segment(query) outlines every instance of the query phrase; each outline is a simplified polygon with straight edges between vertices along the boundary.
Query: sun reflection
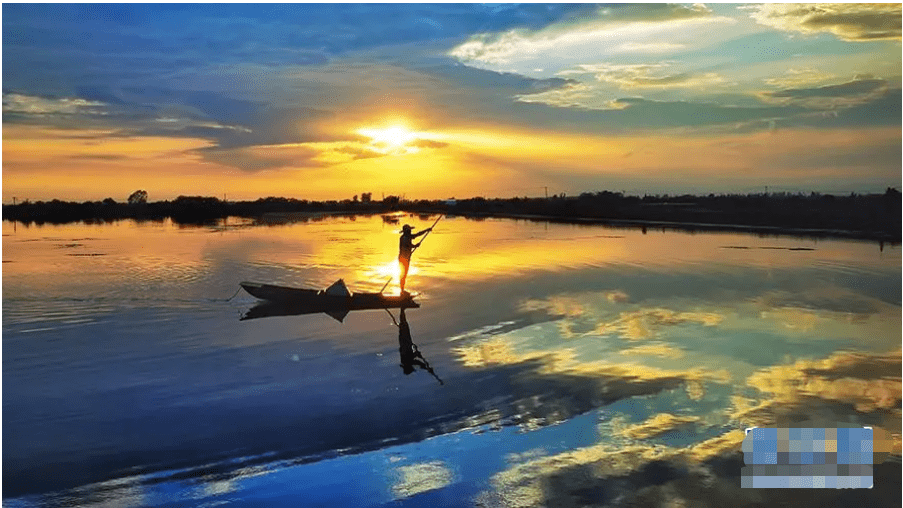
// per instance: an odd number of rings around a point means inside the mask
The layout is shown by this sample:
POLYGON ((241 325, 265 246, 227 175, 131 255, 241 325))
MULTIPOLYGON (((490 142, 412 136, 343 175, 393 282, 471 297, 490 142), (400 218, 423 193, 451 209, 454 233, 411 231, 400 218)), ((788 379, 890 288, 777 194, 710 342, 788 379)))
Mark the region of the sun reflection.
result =
MULTIPOLYGON (((364 273, 366 278, 373 280, 378 280, 387 281, 390 277, 394 288, 400 280, 401 272, 401 268, 397 260, 394 260, 380 265, 370 266, 364 273)), ((409 268, 407 278, 410 282, 411 277, 419 273, 419 270, 413 262, 409 268)))

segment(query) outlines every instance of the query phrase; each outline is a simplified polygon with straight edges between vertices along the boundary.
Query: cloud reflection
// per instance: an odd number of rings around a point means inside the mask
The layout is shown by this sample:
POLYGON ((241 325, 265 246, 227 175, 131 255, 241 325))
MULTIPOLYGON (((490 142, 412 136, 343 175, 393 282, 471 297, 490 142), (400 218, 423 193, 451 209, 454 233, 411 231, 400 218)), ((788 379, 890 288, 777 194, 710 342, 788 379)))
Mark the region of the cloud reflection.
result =
POLYGON ((625 355, 657 356, 675 359, 683 357, 684 353, 683 351, 665 344, 650 344, 631 348, 620 351, 620 354, 625 355))
POLYGON ((632 396, 647 395, 684 385, 690 398, 699 401, 705 394, 704 382, 728 383, 733 376, 726 370, 715 371, 698 368, 679 370, 662 369, 641 364, 613 363, 602 361, 579 361, 572 349, 558 349, 551 351, 538 351, 518 352, 507 337, 496 337, 474 345, 459 347, 454 350, 463 365, 473 368, 486 368, 535 362, 540 363, 536 373, 543 375, 561 375, 578 376, 594 381, 597 397, 610 402, 632 396))
POLYGON ((791 364, 773 366, 757 371, 746 380, 748 385, 766 396, 760 401, 738 395, 733 398, 731 417, 746 426, 788 425, 800 420, 811 420, 829 427, 838 422, 854 421, 858 424, 879 426, 891 432, 893 439, 893 454, 901 454, 901 350, 880 354, 869 354, 854 352, 839 352, 821 360, 799 360, 791 364))
POLYGON ((618 319, 608 322, 599 324, 593 332, 600 335, 606 335, 616 333, 629 340, 641 340, 653 338, 659 335, 661 328, 697 323, 706 326, 716 326, 724 320, 723 316, 712 312, 681 312, 663 308, 650 308, 621 313, 618 319))
POLYGON ((432 461, 412 465, 400 466, 395 469, 396 482, 392 487, 392 492, 396 499, 407 498, 421 493, 446 487, 454 481, 455 473, 442 461, 432 461))
POLYGON ((626 437, 636 439, 646 439, 654 437, 679 429, 688 425, 699 421, 701 417, 693 416, 678 416, 668 413, 660 413, 640 424, 634 425, 621 430, 621 434, 626 437))

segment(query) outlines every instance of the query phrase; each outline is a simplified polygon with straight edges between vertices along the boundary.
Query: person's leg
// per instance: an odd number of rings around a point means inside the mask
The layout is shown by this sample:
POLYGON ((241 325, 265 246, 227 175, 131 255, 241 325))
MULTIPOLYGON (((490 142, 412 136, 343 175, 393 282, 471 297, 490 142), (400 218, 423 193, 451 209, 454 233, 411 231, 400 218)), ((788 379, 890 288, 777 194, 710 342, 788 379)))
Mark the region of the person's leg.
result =
POLYGON ((400 272, 400 277, 399 284, 401 292, 405 291, 405 286, 406 278, 408 271, 410 259, 399 258, 400 272))

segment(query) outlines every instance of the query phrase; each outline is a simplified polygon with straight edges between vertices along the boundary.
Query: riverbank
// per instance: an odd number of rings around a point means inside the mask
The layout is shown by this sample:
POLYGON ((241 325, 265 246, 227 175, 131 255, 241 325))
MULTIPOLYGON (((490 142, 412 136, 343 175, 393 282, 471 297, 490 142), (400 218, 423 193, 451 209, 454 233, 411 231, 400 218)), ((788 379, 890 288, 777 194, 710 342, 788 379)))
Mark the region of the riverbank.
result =
POLYGON ((797 228, 774 226, 710 223, 663 221, 611 219, 571 217, 567 218, 538 215, 514 214, 492 214, 466 213, 459 216, 471 218, 502 218, 546 222, 592 225, 599 225, 618 228, 669 231, 694 232, 735 232, 755 234, 763 236, 784 236, 814 238, 840 238, 883 242, 891 244, 899 244, 901 240, 899 235, 883 234, 878 232, 835 229, 805 228, 797 228))
POLYGON ((181 224, 206 224, 228 217, 241 217, 265 221, 311 220, 324 215, 368 215, 397 213, 430 214, 438 213, 476 218, 492 217, 580 224, 596 224, 620 227, 690 231, 730 231, 769 235, 848 238, 893 243, 901 242, 901 198, 899 190, 889 189, 883 194, 838 196, 814 194, 779 194, 684 196, 625 196, 619 193, 601 192, 569 197, 490 199, 480 197, 461 200, 433 200, 403 201, 391 196, 381 201, 363 201, 350 200, 321 202, 283 198, 270 198, 242 202, 224 201, 211 197, 180 197, 175 200, 150 203, 125 204, 112 201, 76 203, 57 201, 3 205, 3 219, 29 224, 114 221, 123 219, 156 220, 170 219, 181 224))

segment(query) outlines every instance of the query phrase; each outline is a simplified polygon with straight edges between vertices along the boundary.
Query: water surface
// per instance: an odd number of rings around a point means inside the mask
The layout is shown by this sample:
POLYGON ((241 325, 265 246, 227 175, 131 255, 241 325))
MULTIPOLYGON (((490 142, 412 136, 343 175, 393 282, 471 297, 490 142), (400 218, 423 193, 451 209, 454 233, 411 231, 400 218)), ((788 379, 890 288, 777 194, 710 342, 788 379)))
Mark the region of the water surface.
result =
MULTIPOLYGON (((678 505, 699 502, 768 505, 778 502, 899 504, 901 281, 900 247, 863 242, 718 233, 695 234, 507 220, 444 218, 415 254, 407 284, 422 307, 405 311, 413 340, 443 384, 423 369, 407 375, 399 365, 398 310, 353 312, 340 322, 324 314, 239 320, 257 301, 237 287, 242 280, 322 289, 341 277, 352 291, 379 291, 395 273, 399 224, 428 227, 435 218, 403 215, 256 223, 234 219, 208 227, 183 227, 167 222, 48 226, 3 225, 3 498, 11 506, 150 506, 235 504, 241 506, 565 506, 678 505), (829 425, 873 425, 894 433, 894 454, 876 470, 876 489, 812 494, 740 490, 738 454, 743 428, 806 421, 829 425)), ((385 292, 398 292, 394 277, 385 292)))

